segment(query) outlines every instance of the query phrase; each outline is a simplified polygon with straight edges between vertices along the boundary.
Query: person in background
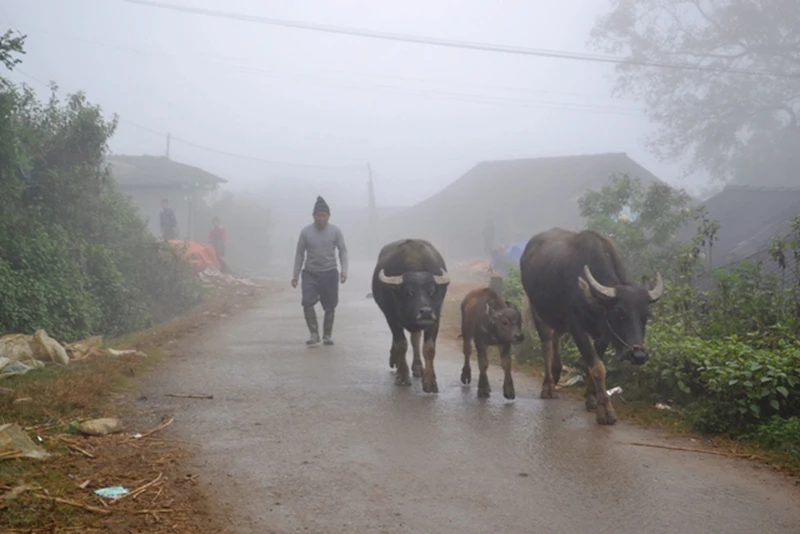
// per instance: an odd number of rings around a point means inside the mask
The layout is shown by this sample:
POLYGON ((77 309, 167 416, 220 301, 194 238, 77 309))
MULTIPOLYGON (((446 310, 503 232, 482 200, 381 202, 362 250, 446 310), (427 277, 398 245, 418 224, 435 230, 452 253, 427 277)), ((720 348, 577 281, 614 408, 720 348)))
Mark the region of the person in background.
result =
POLYGON ((212 220, 212 227, 209 232, 208 241, 215 250, 217 256, 221 261, 225 254, 226 238, 225 230, 222 226, 219 217, 215 216, 212 220))
POLYGON ((338 304, 338 284, 347 281, 348 257, 344 238, 340 229, 329 223, 330 208, 322 197, 318 196, 312 212, 314 222, 301 230, 297 244, 293 274, 291 285, 296 288, 302 272, 302 296, 301 303, 311 338, 305 343, 310 346, 318 344, 320 340, 317 318, 314 306, 320 301, 324 311, 323 330, 323 344, 333 346, 332 335, 335 309, 338 304), (341 275, 337 268, 336 249, 338 249, 341 275))
POLYGON ((162 236, 164 240, 173 240, 178 238, 177 225, 177 220, 174 211, 170 208, 168 199, 164 198, 161 202, 162 209, 160 213, 160 225, 162 236))

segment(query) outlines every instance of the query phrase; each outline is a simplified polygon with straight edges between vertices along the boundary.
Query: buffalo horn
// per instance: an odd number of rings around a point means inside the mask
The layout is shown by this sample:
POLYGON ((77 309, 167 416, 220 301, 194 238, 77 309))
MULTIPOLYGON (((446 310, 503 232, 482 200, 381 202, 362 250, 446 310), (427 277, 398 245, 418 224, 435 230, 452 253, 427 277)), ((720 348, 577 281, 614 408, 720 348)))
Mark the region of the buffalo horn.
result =
POLYGON ((587 264, 584 267, 584 273, 587 280, 591 286, 594 291, 600 294, 609 299, 616 299, 616 289, 608 287, 601 284, 594 278, 587 264))
POLYGON ((387 285, 393 285, 395 286, 403 284, 403 275, 395 276, 387 276, 383 268, 379 273, 379 280, 383 283, 387 285))
POLYGON ((656 282, 654 288, 648 291, 651 302, 655 302, 662 296, 664 288, 663 280, 659 272, 657 272, 656 277, 656 282))
POLYGON ((445 269, 442 269, 442 274, 438 276, 434 276, 434 280, 437 285, 440 285, 447 284, 451 281, 449 275, 445 269))

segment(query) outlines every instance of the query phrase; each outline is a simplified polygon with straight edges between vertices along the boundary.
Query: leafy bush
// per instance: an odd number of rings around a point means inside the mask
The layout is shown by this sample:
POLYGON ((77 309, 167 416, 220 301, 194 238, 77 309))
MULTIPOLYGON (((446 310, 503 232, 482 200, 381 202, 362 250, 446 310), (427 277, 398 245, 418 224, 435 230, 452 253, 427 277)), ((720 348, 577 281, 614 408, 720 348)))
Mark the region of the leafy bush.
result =
POLYGON ((503 281, 503 295, 505 299, 510 301, 516 305, 521 310, 527 305, 527 298, 521 280, 519 269, 516 267, 511 267, 507 276, 503 281))
POLYGON ((786 453, 792 461, 800 463, 800 417, 794 416, 784 419, 774 415, 767 423, 759 427, 750 437, 755 439, 768 448, 780 451, 786 453))
MULTIPOLYGON (((150 236, 136 211, 116 189, 104 163, 108 141, 116 126, 116 118, 106 122, 99 107, 89 104, 83 94, 75 94, 62 101, 56 97, 57 88, 53 85, 50 100, 43 104, 28 87, 17 87, 0 77, 0 253, 0 333, 27 332, 43 327, 56 338, 70 340, 98 333, 117 334, 145 327, 182 311, 197 302, 201 295, 187 262, 169 246, 150 236)), ((17 63, 12 53, 21 51, 21 42, 10 40, 8 33, 0 42, 0 59, 9 69, 17 63)))
POLYGON ((656 269, 662 270, 662 275, 667 275, 665 267, 680 249, 674 234, 690 220, 692 213, 688 206, 690 196, 683 191, 677 191, 662 183, 653 183, 646 189, 639 179, 624 175, 614 175, 600 191, 587 191, 577 202, 588 227, 612 238, 627 262, 635 279, 645 276, 652 277, 656 269))
MULTIPOLYGON (((622 385, 626 399, 673 404, 700 430, 756 439, 768 446, 797 455, 800 439, 800 273, 797 261, 800 257, 800 216, 794 222, 791 235, 776 239, 769 253, 783 271, 776 275, 765 275, 762 262, 745 262, 729 268, 713 270, 712 255, 720 225, 709 218, 703 206, 693 212, 699 224, 697 235, 690 244, 676 243, 673 236, 678 227, 692 218, 682 194, 668 195, 657 186, 646 192, 635 180, 619 176, 599 192, 590 192, 581 199, 581 208, 589 227, 614 236, 614 241, 634 272, 649 274, 657 268, 665 277, 667 289, 660 302, 653 306, 654 319, 648 325, 646 344, 651 358, 645 366, 636 367, 618 362, 609 348, 605 357, 608 385, 622 385), (631 208, 635 217, 619 217, 625 207, 631 208)), ((541 363, 538 335, 530 325, 525 333, 536 342, 523 344, 516 356, 519 361, 541 363)), ((504 283, 506 297, 520 304, 526 300, 517 269, 512 269, 504 283)), ((568 335, 562 342, 562 364, 581 369, 585 366, 568 335)))

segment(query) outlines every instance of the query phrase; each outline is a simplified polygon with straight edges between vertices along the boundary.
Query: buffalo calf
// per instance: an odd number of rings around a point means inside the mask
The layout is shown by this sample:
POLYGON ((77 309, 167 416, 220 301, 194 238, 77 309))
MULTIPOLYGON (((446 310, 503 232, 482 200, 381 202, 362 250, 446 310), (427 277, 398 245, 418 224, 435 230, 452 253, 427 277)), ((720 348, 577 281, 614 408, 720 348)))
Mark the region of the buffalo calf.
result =
POLYGON ((515 393, 511 371, 511 344, 521 343, 524 338, 521 329, 521 312, 510 302, 505 300, 494 290, 490 288, 475 289, 467 294, 461 304, 462 323, 461 334, 463 341, 464 365, 460 379, 464 385, 471 383, 471 371, 470 362, 471 346, 473 341, 476 349, 480 375, 477 396, 481 398, 489 398, 491 389, 487 375, 488 362, 487 348, 494 345, 500 348, 501 362, 504 372, 503 394, 506 399, 515 399, 515 393))

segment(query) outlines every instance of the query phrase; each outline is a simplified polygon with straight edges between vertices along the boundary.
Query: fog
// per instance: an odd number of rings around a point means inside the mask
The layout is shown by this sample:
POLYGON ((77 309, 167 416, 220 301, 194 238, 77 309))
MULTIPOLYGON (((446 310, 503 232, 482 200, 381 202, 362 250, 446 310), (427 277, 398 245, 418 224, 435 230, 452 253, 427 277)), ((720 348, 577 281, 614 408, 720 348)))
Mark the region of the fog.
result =
MULTIPOLYGON (((62 93, 84 91, 90 100, 121 117, 110 147, 114 154, 165 155, 170 132, 169 158, 200 167, 227 180, 226 191, 257 196, 270 206, 283 248, 296 235, 298 220, 310 221, 310 210, 318 193, 331 204, 333 223, 339 210, 367 206, 368 163, 372 167, 378 208, 408 207, 436 193, 481 161, 623 151, 667 183, 691 189, 702 185, 702 176, 682 181, 678 166, 660 163, 640 142, 650 127, 637 102, 612 97, 609 64, 449 48, 328 33, 199 15, 121 1, 95 0, 4 0, 0 12, 8 26, 28 35, 23 65, 8 77, 31 85, 45 97, 45 81, 56 80, 62 93)), ((173 5, 321 24, 448 39, 594 54, 585 44, 597 16, 609 10, 608 2, 446 1, 397 3, 358 1, 263 2, 254 0, 174 0, 173 5)))
MULTIPOLYGON (((347 171, 298 167, 232 157, 172 140, 170 154, 176 160, 197 165, 228 179, 233 189, 255 186, 270 177, 314 176, 318 181, 339 180, 362 193, 368 161, 375 168, 377 201, 382 204, 410 205, 433 193, 481 160, 602 152, 626 152, 668 182, 677 174, 672 167, 661 165, 640 146, 639 139, 649 126, 635 103, 611 98, 609 65, 385 41, 223 19, 107 0, 4 0, 0 15, 29 36, 23 72, 42 80, 56 80, 63 91, 81 91, 123 119, 111 145, 116 154, 164 154, 166 131, 180 139, 218 150, 269 160, 318 165, 355 166, 347 171)), ((175 0, 173 4, 260 16, 442 38, 582 52, 595 17, 609 9, 607 3, 572 0, 558 3, 454 1, 388 3, 384 2, 307 0, 302 2, 175 0)), ((11 76, 19 81, 30 82, 21 71, 11 76)))

